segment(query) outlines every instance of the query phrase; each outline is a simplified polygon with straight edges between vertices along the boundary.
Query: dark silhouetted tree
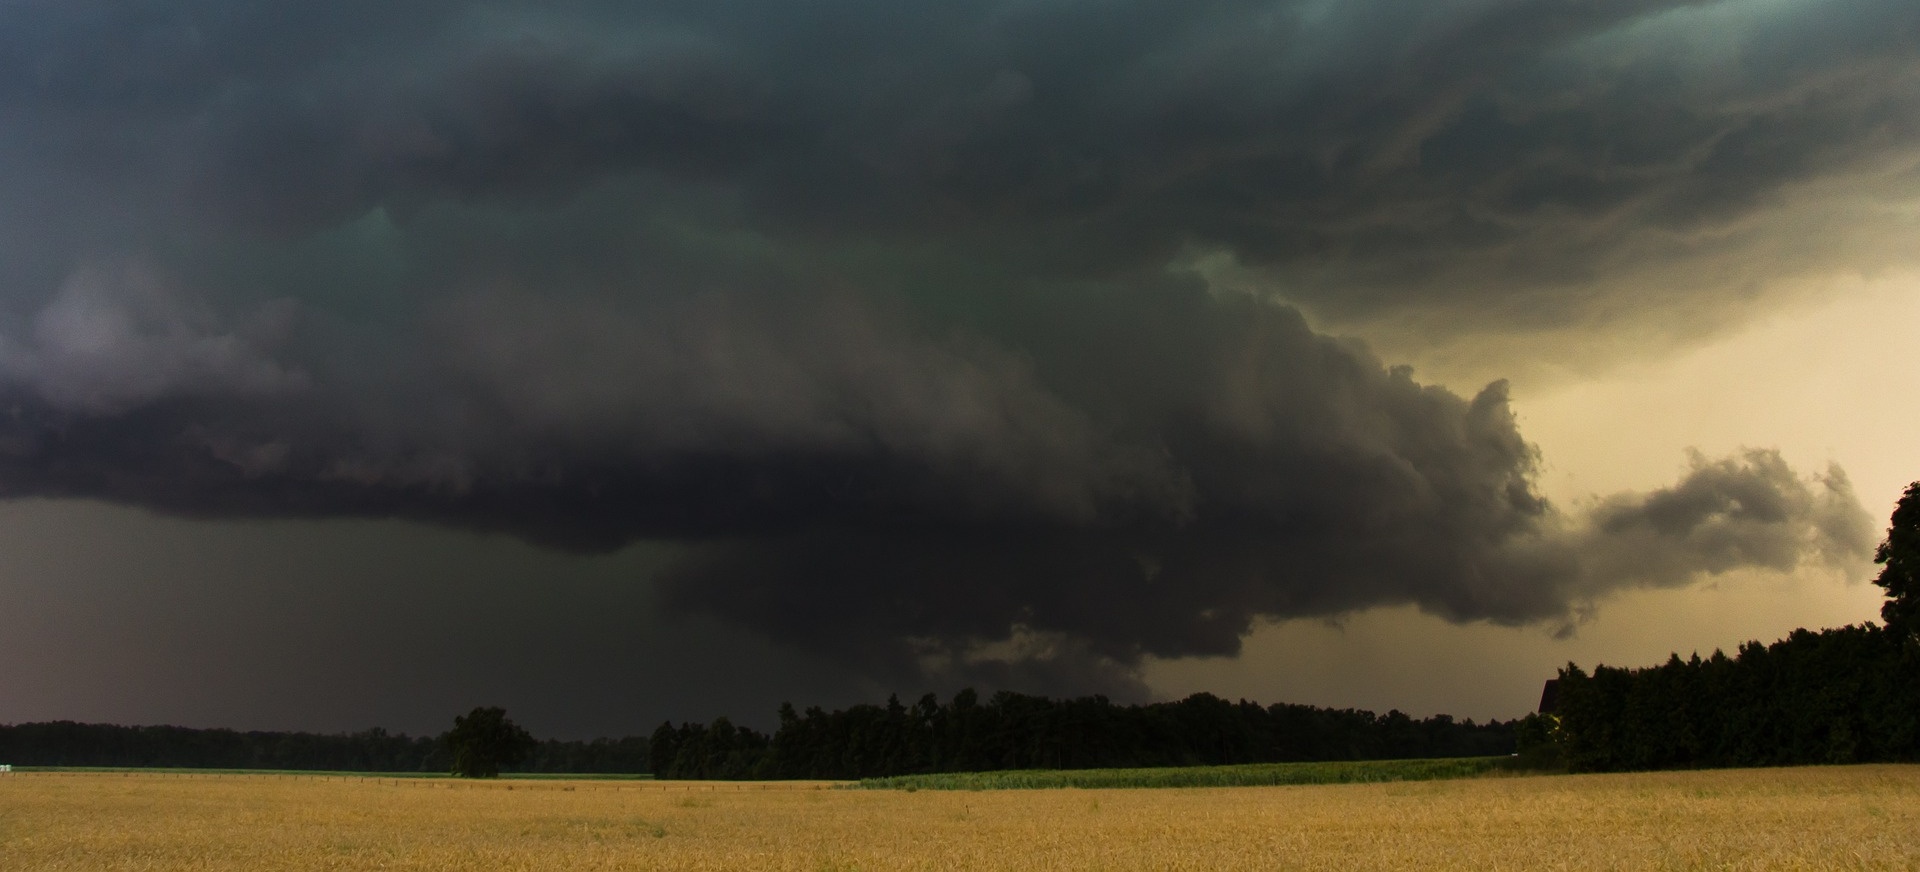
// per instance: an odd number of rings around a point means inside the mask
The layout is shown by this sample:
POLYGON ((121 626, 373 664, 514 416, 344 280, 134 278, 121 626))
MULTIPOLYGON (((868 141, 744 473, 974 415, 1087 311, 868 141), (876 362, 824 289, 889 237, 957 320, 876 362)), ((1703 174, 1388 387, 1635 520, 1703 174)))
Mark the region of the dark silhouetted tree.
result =
POLYGON ((1908 639, 1920 638, 1920 482, 1914 482, 1908 487, 1892 515, 1887 538, 1876 550, 1876 562, 1884 567, 1874 583, 1886 592, 1887 599, 1882 608, 1882 617, 1886 627, 1898 637, 1908 639))
POLYGON ((534 749, 536 742, 528 732, 506 718, 505 710, 498 707, 477 707, 465 716, 456 716, 454 728, 442 737, 452 757, 452 773, 457 776, 471 778, 493 778, 499 775, 501 767, 519 764, 534 749))
POLYGON ((651 735, 648 745, 648 771, 662 778, 667 777, 678 752, 680 743, 680 731, 675 729, 670 722, 663 722, 651 735))

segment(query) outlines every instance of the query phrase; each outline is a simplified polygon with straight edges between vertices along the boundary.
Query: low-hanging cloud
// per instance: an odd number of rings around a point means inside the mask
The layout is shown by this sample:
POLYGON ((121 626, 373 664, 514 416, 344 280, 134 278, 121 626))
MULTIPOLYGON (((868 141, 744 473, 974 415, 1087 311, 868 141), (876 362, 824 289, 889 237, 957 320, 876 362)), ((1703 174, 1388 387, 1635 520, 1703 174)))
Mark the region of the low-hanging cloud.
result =
POLYGON ((1871 534, 1842 472, 1805 478, 1765 451, 1695 463, 1675 487, 1563 511, 1537 493, 1538 456, 1517 427, 1504 382, 1462 397, 1309 326, 1308 316, 1356 329, 1412 324, 1435 343, 1501 333, 1598 337, 1630 320, 1731 320, 1760 276, 1899 263, 1916 186, 1920 10, 1895 0, 1760 3, 1306 2, 608 3, 83 3, 28 0, 0 10, 0 494, 93 497, 202 517, 400 516, 592 551, 650 538, 686 543, 686 557, 657 580, 671 604, 718 615, 876 678, 968 677, 1057 688, 1128 687, 1145 658, 1233 654, 1253 622, 1410 603, 1454 621, 1560 624, 1608 592, 1738 570, 1857 562, 1871 534), (1833 217, 1878 208, 1882 233, 1833 217))
POLYGON ((1054 346, 1075 368, 1014 354, 977 338, 930 336, 849 304, 693 300, 650 312, 486 298, 445 316, 440 405, 396 424, 344 397, 175 395, 130 411, 72 408, 17 393, 0 463, 8 493, 96 496, 195 515, 382 515, 512 533, 565 548, 600 549, 655 537, 693 546, 658 578, 670 605, 714 614, 886 682, 973 680, 1127 693, 1144 658, 1233 655, 1256 619, 1333 615, 1408 602, 1450 620, 1564 624, 1585 605, 1625 587, 1681 585, 1710 572, 1858 563, 1870 547, 1869 526, 1842 473, 1804 481, 1768 451, 1696 465, 1670 490, 1608 498, 1580 516, 1560 513, 1534 490, 1537 455, 1517 430, 1504 383, 1464 398, 1379 363, 1357 345, 1315 334, 1297 313, 1263 301, 1215 296, 1193 279, 1168 279, 1137 289, 1103 288, 1104 309, 1047 327, 1054 346))
POLYGON ((33 319, 30 334, 17 344, 0 336, 0 372, 8 382, 29 388, 52 408, 112 416, 168 396, 264 394, 295 390, 304 385, 304 376, 277 363, 263 349, 283 333, 291 313, 285 305, 262 307, 242 325, 222 325, 215 314, 180 297, 137 264, 112 268, 86 267, 75 273, 33 319))

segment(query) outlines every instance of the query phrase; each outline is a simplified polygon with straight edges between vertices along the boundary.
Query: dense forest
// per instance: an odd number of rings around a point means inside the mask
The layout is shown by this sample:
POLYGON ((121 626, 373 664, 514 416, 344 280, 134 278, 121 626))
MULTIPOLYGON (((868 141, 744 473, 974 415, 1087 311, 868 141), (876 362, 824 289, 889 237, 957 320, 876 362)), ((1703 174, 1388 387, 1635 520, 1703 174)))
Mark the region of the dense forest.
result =
POLYGON ((864 705, 831 712, 782 706, 779 727, 772 736, 736 726, 723 717, 708 724, 660 725, 651 738, 651 765, 656 777, 695 779, 845 779, 934 772, 1202 765, 1269 762, 1419 758, 1508 754, 1514 748, 1514 723, 1457 721, 1444 714, 1418 721, 1394 710, 1387 713, 1227 701, 1203 692, 1177 702, 1119 706, 1100 696, 1060 700, 1001 691, 983 703, 973 690, 963 690, 944 705, 931 693, 909 707, 893 697, 886 706, 864 705))
POLYGON ((1869 624, 1815 632, 1802 629, 1770 645, 1748 642, 1732 658, 1717 650, 1710 658, 1672 656, 1665 665, 1637 670, 1597 666, 1591 676, 1572 663, 1559 673, 1551 713, 1531 716, 1521 726, 1519 742, 1528 757, 1557 758, 1573 771, 1785 765, 1920 760, 1920 482, 1913 483, 1899 502, 1874 559, 1884 568, 1874 582, 1886 592, 1882 627, 1869 624))
POLYGON ((1788 765, 1920 760, 1920 654, 1908 641, 1881 627, 1870 625, 1818 631, 1800 630, 1773 644, 1747 643, 1731 658, 1717 650, 1709 659, 1672 657, 1665 665, 1642 669, 1596 667, 1590 676, 1574 664, 1561 671, 1548 737, 1568 768, 1577 771, 1788 765))
MULTIPOLYGON (((0 726, 0 761, 16 765, 238 769, 387 772, 448 772, 452 761, 442 739, 392 734, 377 728, 350 734, 320 734, 289 732, 242 732, 225 729, 194 729, 170 726, 130 726, 52 722, 0 726)), ((647 771, 647 744, 643 737, 586 741, 540 740, 526 760, 506 771, 569 773, 634 773, 647 771)))

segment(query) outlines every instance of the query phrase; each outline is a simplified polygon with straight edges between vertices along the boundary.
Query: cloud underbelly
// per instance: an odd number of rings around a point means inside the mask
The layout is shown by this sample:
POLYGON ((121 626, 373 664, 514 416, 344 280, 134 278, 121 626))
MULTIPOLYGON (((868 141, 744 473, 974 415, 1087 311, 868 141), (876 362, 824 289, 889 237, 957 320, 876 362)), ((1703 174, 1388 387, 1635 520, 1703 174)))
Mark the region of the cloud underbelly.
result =
MULTIPOLYGON (((355 386, 348 370, 310 363, 299 380, 263 384, 209 370, 140 392, 111 390, 116 378, 146 386, 144 357, 68 348, 47 352, 103 387, 83 397, 22 364, 8 387, 12 415, 0 427, 0 484, 7 494, 102 498, 197 516, 391 516, 513 534, 558 547, 597 550, 645 539, 682 541, 693 547, 656 580, 673 606, 715 614, 878 678, 1088 682, 1123 691, 1144 658, 1232 655, 1255 621, 1411 604, 1451 620, 1565 624, 1574 610, 1623 587, 1685 584, 1703 573, 1859 561, 1870 543, 1863 513, 1840 472, 1804 480, 1770 452, 1706 461, 1670 490, 1610 497, 1585 514, 1566 515, 1535 493, 1538 454, 1518 431, 1503 382, 1467 399, 1382 365, 1357 344, 1315 334, 1295 311, 1265 301, 1216 295, 1189 278, 1104 287, 1096 312, 1068 293, 1046 319, 1047 348, 1025 350, 974 332, 929 333, 851 298, 689 295, 666 304, 561 303, 487 293, 442 308, 418 344, 429 362, 402 379, 355 386)), ((208 340, 136 319, 125 326, 149 345, 208 340)), ((282 372, 265 344, 249 371, 282 372)))

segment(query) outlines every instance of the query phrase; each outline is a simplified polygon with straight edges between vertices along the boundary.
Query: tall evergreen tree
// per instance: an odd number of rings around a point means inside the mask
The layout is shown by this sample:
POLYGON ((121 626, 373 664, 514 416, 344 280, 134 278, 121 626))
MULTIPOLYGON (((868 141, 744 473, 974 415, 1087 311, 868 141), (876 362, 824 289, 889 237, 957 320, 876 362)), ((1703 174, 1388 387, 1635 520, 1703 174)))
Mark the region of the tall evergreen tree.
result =
POLYGON ((1920 639, 1920 480, 1908 487, 1892 515, 1887 538, 1876 550, 1876 562, 1884 567, 1874 583, 1886 592, 1887 599, 1882 608, 1882 617, 1888 629, 1898 636, 1907 639, 1920 639))

